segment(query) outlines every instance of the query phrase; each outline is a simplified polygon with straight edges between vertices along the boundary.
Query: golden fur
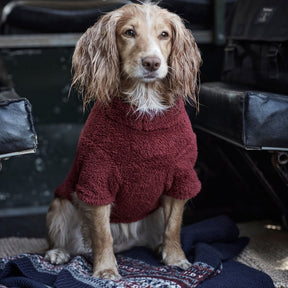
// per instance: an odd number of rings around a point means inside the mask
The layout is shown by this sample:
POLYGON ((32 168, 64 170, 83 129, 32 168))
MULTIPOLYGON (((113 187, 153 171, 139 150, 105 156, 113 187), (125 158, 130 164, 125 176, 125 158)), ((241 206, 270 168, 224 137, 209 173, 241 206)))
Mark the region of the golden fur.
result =
MULTIPOLYGON (((109 104, 113 97, 121 97, 137 107, 140 113, 154 116, 173 105, 177 97, 182 97, 186 102, 191 100, 198 109, 198 80, 201 57, 194 39, 190 31, 186 29, 179 16, 151 4, 129 4, 104 16, 80 38, 76 46, 73 58, 74 79, 72 85, 78 88, 83 95, 84 108, 89 102, 97 100, 105 105, 109 104)), ((47 216, 48 235, 50 249, 46 254, 46 259, 55 264, 60 264, 68 261, 70 256, 87 252, 92 250, 94 258, 93 276, 109 279, 120 279, 114 253, 128 249, 134 246, 144 245, 156 250, 160 253, 163 262, 167 265, 176 265, 186 270, 191 265, 186 258, 181 247, 180 234, 182 216, 186 200, 179 200, 163 195, 161 199, 161 207, 144 219, 134 223, 122 224, 110 223, 111 205, 103 206, 90 206, 80 201, 75 192, 73 202, 63 199, 55 199, 50 206, 47 216)))

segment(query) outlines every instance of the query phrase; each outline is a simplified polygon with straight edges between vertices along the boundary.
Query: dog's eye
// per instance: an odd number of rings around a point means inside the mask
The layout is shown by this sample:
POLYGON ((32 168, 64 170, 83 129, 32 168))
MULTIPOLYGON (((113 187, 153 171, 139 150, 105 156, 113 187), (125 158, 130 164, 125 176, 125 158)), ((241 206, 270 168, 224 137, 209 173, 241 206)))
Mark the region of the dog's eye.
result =
POLYGON ((167 39, 169 36, 168 32, 164 31, 162 32, 161 33, 159 37, 161 39, 167 39))
POLYGON ((127 32, 126 30, 124 34, 129 37, 134 38, 136 36, 136 32, 132 29, 128 29, 127 32))

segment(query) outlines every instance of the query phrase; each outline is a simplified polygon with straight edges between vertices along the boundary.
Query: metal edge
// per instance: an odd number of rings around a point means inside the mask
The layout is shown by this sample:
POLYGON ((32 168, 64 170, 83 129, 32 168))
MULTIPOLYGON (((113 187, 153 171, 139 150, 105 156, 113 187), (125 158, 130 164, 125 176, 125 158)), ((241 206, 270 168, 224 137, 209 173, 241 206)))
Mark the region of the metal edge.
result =
POLYGON ((13 152, 5 154, 0 154, 0 159, 10 158, 10 157, 23 155, 27 154, 31 154, 36 153, 36 148, 31 148, 33 149, 30 149, 22 151, 13 152))

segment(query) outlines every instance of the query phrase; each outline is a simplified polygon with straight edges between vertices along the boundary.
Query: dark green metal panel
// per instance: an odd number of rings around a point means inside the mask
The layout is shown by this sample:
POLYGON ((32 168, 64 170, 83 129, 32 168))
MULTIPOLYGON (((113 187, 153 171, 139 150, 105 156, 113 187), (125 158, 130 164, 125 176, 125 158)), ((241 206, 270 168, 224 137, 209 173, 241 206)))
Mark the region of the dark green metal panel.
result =
POLYGON ((71 81, 71 61, 73 50, 72 48, 55 48, 53 49, 38 49, 2 50, 0 56, 17 91, 20 96, 28 98, 32 104, 36 124, 67 122, 76 122, 78 123, 83 121, 82 105, 80 99, 74 94, 68 98, 71 81))
POLYGON ((35 210, 36 212, 47 206, 53 197, 54 190, 63 180, 69 169, 74 157, 79 135, 86 117, 82 111, 82 103, 75 92, 68 97, 71 81, 71 66, 72 48, 2 50, 0 56, 18 94, 22 97, 28 98, 32 105, 39 142, 37 153, 20 157, 15 157, 3 162, 3 170, 0 174, 0 215, 26 214, 35 210))

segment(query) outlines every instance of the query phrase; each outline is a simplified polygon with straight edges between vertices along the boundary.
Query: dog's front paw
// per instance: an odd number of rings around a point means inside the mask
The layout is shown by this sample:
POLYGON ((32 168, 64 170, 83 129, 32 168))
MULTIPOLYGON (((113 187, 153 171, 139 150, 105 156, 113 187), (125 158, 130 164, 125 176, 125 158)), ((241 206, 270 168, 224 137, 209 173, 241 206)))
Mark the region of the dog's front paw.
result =
POLYGON ((179 260, 174 263, 173 262, 170 264, 167 265, 176 266, 184 270, 190 269, 189 268, 193 265, 186 259, 181 259, 183 260, 179 260))
POLYGON ((51 249, 53 250, 48 250, 45 255, 45 260, 49 261, 52 264, 60 265, 68 262, 70 258, 70 255, 63 249, 51 249))
POLYGON ((103 269, 105 270, 96 271, 93 273, 93 277, 105 279, 110 280, 117 280, 121 279, 121 277, 117 270, 113 269, 103 269))
POLYGON ((184 253, 182 249, 169 249, 165 248, 161 251, 162 257, 162 262, 166 265, 172 266, 176 266, 184 270, 185 270, 189 269, 192 265, 186 258, 184 253))
POLYGON ((170 255, 169 257, 164 254, 162 258, 163 263, 166 265, 172 266, 176 266, 184 270, 185 270, 189 269, 192 265, 185 257, 183 258, 175 256, 170 255))

